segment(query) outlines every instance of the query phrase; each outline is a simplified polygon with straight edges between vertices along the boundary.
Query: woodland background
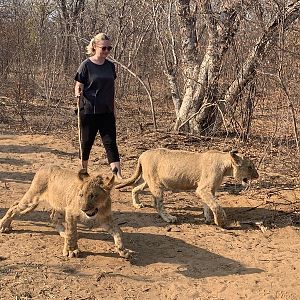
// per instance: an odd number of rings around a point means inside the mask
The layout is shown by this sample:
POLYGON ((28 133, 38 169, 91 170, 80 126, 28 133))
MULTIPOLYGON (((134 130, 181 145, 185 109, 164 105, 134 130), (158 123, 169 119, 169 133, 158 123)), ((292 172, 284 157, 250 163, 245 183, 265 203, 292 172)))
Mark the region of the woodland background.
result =
POLYGON ((124 110, 130 105, 130 114, 136 115, 133 120, 142 128, 176 130, 198 135, 209 134, 235 135, 244 141, 256 135, 277 139, 299 149, 299 27, 300 1, 263 0, 255 1, 193 1, 185 0, 153 1, 43 0, 0 0, 0 66, 1 105, 0 120, 4 124, 19 123, 23 129, 34 131, 47 131, 62 127, 66 128, 70 122, 66 110, 73 102, 73 78, 79 64, 85 57, 85 47, 90 39, 98 32, 106 32, 112 37, 113 49, 110 57, 117 62, 118 74, 116 99, 119 110, 124 110))

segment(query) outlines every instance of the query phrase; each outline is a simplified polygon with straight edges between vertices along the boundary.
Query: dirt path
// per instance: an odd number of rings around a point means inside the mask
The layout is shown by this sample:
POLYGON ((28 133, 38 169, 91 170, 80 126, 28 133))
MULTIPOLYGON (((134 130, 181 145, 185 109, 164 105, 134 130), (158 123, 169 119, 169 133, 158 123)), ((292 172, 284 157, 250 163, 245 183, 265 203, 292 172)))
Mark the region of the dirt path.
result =
MULTIPOLYGON (((204 224, 200 202, 193 193, 167 194, 166 201, 167 209, 179 217, 179 223, 172 225, 168 225, 160 219, 154 210, 149 196, 145 196, 143 200, 147 206, 139 211, 131 206, 130 190, 113 192, 113 209, 117 220, 123 229, 126 246, 136 252, 134 260, 130 262, 120 258, 113 252, 114 248, 112 238, 100 229, 89 230, 81 226, 79 246, 83 253, 80 259, 69 259, 62 257, 62 240, 49 224, 49 214, 47 205, 40 205, 37 210, 13 222, 14 230, 11 234, 0 234, 0 299, 62 299, 66 300, 119 299, 252 299, 265 300, 290 299, 300 299, 300 240, 299 215, 290 213, 291 204, 299 205, 300 191, 298 187, 282 188, 275 191, 267 188, 256 188, 237 193, 238 187, 227 182, 222 188, 218 195, 230 219, 242 223, 248 220, 266 221, 268 227, 266 231, 250 226, 235 227, 225 230, 204 224)), ((1 135, 0 143, 0 218, 10 205, 24 194, 36 170, 45 163, 55 163, 69 168, 78 169, 77 151, 67 139, 60 140, 52 136, 30 135, 1 135)), ((122 141, 121 151, 124 158, 124 175, 129 177, 137 156, 142 150, 125 143, 125 137, 122 141)), ((93 151, 92 164, 94 171, 109 172, 102 148, 96 146, 93 151)))

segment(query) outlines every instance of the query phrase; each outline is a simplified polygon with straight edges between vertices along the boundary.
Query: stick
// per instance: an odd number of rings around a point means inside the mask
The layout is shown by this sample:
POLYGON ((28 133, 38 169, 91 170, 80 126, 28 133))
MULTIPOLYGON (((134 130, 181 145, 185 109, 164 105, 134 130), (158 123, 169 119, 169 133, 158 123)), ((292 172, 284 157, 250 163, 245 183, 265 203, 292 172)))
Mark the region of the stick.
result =
POLYGON ((79 148, 79 156, 82 161, 82 153, 81 136, 81 128, 80 124, 81 126, 80 117, 80 102, 82 95, 78 97, 77 98, 77 112, 78 128, 78 132, 79 148))

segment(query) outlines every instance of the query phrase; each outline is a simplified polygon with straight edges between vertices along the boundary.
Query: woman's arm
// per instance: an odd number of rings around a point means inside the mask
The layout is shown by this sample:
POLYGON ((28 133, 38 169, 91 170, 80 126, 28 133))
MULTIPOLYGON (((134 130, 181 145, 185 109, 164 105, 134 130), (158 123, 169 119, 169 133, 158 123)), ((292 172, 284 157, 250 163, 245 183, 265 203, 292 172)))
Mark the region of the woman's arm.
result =
POLYGON ((82 93, 84 84, 77 81, 76 80, 75 87, 75 97, 80 97, 82 93))

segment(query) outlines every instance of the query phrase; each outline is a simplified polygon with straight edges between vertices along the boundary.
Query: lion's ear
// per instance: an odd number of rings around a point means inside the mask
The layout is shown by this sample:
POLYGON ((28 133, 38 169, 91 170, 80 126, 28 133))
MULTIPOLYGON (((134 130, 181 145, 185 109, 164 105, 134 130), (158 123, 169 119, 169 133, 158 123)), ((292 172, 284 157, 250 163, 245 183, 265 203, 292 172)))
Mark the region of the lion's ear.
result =
POLYGON ((82 182, 85 178, 89 177, 89 174, 88 174, 86 169, 81 169, 78 173, 78 177, 82 182))
POLYGON ((115 180, 115 175, 112 175, 112 177, 105 177, 103 180, 103 189, 107 191, 109 191, 113 188, 115 180))
POLYGON ((239 166, 243 165, 242 164, 243 158, 241 156, 237 155, 238 151, 236 150, 232 150, 229 152, 232 159, 234 165, 239 166))

